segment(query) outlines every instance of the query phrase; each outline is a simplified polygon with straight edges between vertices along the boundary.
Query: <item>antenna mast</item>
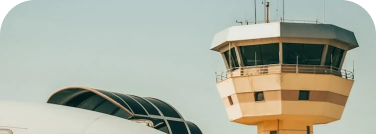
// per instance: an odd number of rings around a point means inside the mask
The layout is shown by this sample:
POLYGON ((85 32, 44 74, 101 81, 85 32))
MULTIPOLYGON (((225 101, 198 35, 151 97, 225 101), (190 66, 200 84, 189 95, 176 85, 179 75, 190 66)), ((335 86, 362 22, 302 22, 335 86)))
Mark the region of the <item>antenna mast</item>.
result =
POLYGON ((269 2, 267 2, 266 5, 267 10, 267 14, 266 23, 269 23, 269 2))
POLYGON ((324 22, 325 24, 325 20, 326 16, 325 17, 326 5, 325 0, 324 1, 324 22))
POLYGON ((283 1, 283 15, 282 19, 283 17, 282 22, 284 22, 285 16, 285 4, 284 0, 283 1))
MULTIPOLYGON (((264 20, 266 20, 266 6, 264 6, 264 20)), ((266 0, 263 0, 263 4, 266 4, 266 0)))
POLYGON ((257 13, 256 6, 256 0, 254 0, 255 13, 255 24, 257 24, 257 14, 256 11, 257 13))

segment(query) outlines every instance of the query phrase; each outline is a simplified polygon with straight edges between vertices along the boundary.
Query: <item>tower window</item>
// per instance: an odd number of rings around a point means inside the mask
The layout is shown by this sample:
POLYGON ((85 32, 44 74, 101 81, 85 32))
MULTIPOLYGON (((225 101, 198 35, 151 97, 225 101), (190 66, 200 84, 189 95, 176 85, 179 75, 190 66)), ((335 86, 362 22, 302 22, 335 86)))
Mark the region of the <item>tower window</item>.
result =
POLYGON ((307 126, 307 134, 310 134, 310 126, 307 126))
POLYGON ((232 69, 237 68, 235 67, 239 67, 239 64, 237 59, 237 55, 235 49, 236 48, 231 48, 231 49, 230 53, 229 51, 227 51, 223 53, 227 61, 228 66, 232 69))
POLYGON ((300 64, 307 65, 319 65, 321 64, 321 60, 324 47, 324 45, 318 44, 306 44, 288 43, 283 43, 283 63, 286 64, 297 64, 302 65, 300 64))
POLYGON ((299 100, 309 100, 309 95, 310 91, 299 91, 299 100))
POLYGON ((228 96, 228 100, 230 105, 233 105, 233 101, 231 96, 228 96))
POLYGON ((340 66, 342 59, 344 51, 344 50, 334 47, 329 45, 328 48, 326 56, 325 65, 331 65, 335 67, 340 67, 340 66))
POLYGON ((277 131, 270 131, 270 134, 277 134, 277 131))
POLYGON ((263 92, 255 92, 254 97, 255 97, 255 101, 264 101, 264 96, 263 92))
POLYGON ((247 46, 243 46, 239 47, 239 50, 241 54, 244 66, 249 66, 264 65, 275 64, 279 64, 279 43, 274 43, 272 44, 253 45, 247 46))

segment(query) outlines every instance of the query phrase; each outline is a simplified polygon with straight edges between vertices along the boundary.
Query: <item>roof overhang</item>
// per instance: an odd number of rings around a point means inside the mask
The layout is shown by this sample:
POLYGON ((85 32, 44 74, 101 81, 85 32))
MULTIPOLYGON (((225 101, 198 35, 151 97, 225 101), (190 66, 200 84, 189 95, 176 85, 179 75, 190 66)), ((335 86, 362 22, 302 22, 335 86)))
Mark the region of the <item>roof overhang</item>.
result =
POLYGON ((343 42, 348 45, 350 49, 354 48, 359 47, 358 43, 355 36, 353 32, 331 24, 319 24, 299 23, 295 23, 277 22, 275 23, 268 23, 252 25, 233 26, 223 30, 215 35, 211 46, 211 50, 218 51, 222 47, 229 44, 227 43, 229 42, 247 40, 251 40, 281 37, 306 38, 318 39, 322 39, 337 40, 343 42))

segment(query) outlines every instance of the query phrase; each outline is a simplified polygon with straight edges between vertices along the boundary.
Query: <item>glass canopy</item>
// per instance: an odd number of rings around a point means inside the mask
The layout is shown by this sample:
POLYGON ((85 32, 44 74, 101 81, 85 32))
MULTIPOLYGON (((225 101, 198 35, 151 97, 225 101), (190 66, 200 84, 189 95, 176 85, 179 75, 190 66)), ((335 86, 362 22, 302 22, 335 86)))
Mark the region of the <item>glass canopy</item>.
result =
POLYGON ((179 112, 175 110, 172 106, 165 102, 155 98, 146 97, 146 98, 133 95, 129 95, 95 89, 90 88, 78 87, 73 87, 60 90, 52 95, 47 102, 53 104, 63 105, 73 107, 85 109, 111 115, 130 120, 147 120, 152 122, 152 127, 163 132, 170 134, 202 134, 201 130, 194 124, 183 119, 179 112))

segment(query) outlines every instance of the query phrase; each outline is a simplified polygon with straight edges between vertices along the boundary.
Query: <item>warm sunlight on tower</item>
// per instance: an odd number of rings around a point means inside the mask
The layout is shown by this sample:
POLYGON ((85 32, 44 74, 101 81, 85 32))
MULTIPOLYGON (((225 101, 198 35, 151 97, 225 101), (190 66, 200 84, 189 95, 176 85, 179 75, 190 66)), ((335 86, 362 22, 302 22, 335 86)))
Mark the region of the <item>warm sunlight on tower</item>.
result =
POLYGON ((340 119, 344 109, 354 81, 354 76, 353 72, 341 69, 347 52, 359 46, 353 32, 347 30, 330 24, 320 24, 276 22, 272 23, 249 25, 234 26, 226 29, 215 35, 211 48, 211 50, 219 52, 222 56, 227 69, 226 73, 218 74, 217 79, 217 87, 226 109, 229 119, 233 122, 248 125, 257 125, 258 129, 258 134, 313 134, 313 125, 329 123, 340 119))

